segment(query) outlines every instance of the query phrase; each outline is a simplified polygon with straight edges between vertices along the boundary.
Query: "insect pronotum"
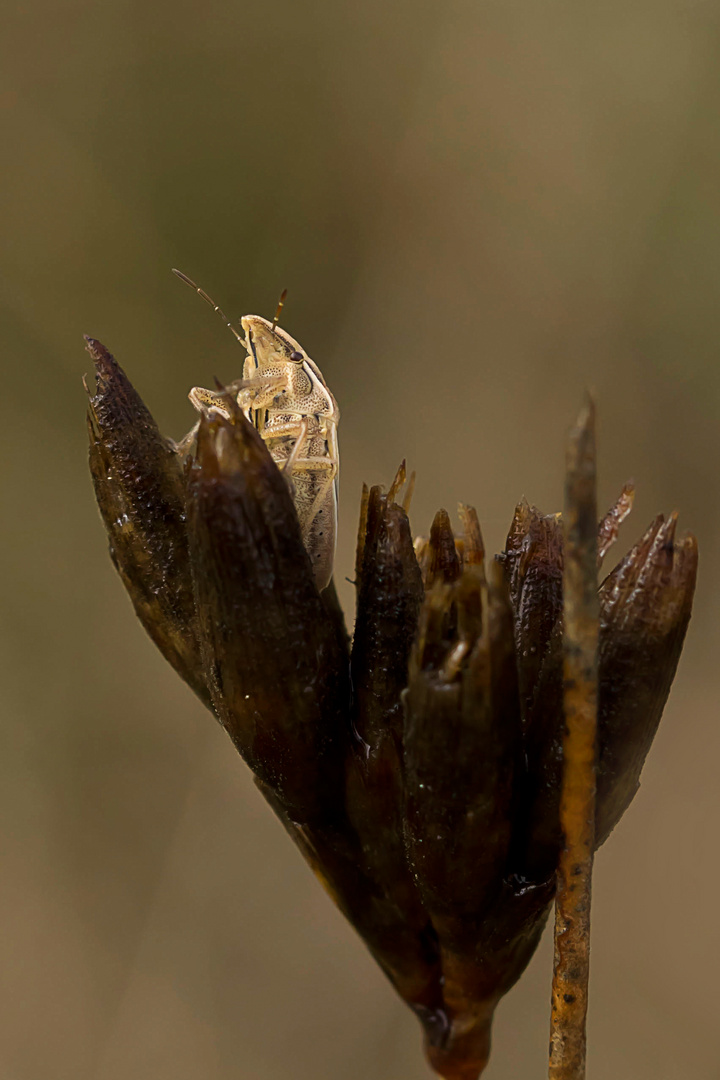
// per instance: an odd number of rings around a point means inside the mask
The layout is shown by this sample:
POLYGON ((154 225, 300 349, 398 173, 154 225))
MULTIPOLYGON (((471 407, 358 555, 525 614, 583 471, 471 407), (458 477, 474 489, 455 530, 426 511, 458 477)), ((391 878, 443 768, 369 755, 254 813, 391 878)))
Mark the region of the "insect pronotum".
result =
MULTIPOLYGON (((339 408, 316 364, 293 338, 277 325, 285 294, 281 298, 273 322, 256 315, 246 315, 241 318, 242 334, 228 319, 207 293, 188 277, 175 268, 174 273, 213 307, 247 351, 243 367, 243 378, 228 385, 224 394, 194 386, 188 396, 200 413, 214 409, 228 416, 226 393, 232 393, 247 419, 252 422, 266 443, 273 459, 289 479, 306 549, 310 557, 316 585, 320 591, 330 583, 336 544, 337 518, 337 495, 339 460, 337 434, 339 408)), ((180 447, 190 446, 198 426, 181 442, 180 447)))

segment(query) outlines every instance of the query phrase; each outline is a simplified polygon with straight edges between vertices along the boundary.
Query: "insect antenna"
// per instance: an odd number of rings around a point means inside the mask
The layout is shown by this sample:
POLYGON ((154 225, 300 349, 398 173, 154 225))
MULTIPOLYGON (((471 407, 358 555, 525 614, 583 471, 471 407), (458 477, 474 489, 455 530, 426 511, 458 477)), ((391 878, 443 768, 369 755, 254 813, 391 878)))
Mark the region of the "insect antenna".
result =
POLYGON ((190 278, 176 268, 172 268, 172 272, 182 281, 198 293, 219 315, 236 338, 245 348, 247 346, 244 338, 220 308, 208 294, 190 278))
POLYGON ((272 323, 272 329, 274 330, 280 318, 280 315, 286 299, 288 290, 284 288, 281 294, 272 323))

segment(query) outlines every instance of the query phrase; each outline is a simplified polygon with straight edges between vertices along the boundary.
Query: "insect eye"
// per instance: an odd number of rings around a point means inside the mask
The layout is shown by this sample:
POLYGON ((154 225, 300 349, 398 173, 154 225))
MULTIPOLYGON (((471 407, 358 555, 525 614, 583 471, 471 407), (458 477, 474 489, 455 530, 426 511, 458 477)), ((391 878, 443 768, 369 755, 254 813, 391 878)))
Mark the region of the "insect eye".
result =
POLYGON ((292 351, 289 358, 293 361, 298 362, 302 361, 304 359, 303 354, 297 351, 292 351))

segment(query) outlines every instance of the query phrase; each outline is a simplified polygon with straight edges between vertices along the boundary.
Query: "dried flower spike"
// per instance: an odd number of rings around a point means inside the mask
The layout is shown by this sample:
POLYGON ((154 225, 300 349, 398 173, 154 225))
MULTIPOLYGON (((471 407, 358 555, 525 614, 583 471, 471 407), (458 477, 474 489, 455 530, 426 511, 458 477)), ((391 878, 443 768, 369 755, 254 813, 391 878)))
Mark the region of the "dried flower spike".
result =
MULTIPOLYGON (((483 543, 476 511, 461 505, 458 536, 446 511, 438 511, 427 539, 411 540, 404 464, 389 490, 364 488, 356 559, 357 615, 351 651, 334 589, 316 574, 299 504, 237 389, 203 413, 197 429, 179 445, 164 438, 119 366, 99 342, 88 340, 98 379, 90 404, 91 471, 114 562, 142 622, 167 659, 220 719, 285 828, 399 993, 421 1020, 429 1062, 445 1080, 476 1080, 488 1061, 492 1017, 498 1002, 521 975, 535 949, 552 904, 561 849, 560 790, 563 756, 563 527, 559 515, 545 516, 525 502, 517 507, 503 555, 485 567, 483 543)), ((599 610, 596 844, 603 841, 631 801, 669 690, 690 616, 698 553, 693 537, 675 538, 675 516, 657 520, 596 592, 599 610)), ((606 551, 632 501, 629 487, 597 528, 599 552, 606 551)))

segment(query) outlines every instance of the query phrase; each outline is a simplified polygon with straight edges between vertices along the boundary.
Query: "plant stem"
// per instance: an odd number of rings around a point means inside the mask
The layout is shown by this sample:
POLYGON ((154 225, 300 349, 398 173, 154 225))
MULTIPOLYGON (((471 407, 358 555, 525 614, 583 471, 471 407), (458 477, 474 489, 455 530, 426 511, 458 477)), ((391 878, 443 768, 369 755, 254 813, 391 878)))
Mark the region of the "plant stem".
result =
POLYGON ((598 629, 596 470, 594 403, 589 400, 568 440, 564 520, 564 702, 565 728, 563 744, 564 760, 560 816, 565 841, 559 864, 556 902, 554 974, 553 979, 549 1074, 550 1080, 583 1080, 585 1072, 590 935, 591 882, 595 832, 597 701, 597 653, 598 629))

